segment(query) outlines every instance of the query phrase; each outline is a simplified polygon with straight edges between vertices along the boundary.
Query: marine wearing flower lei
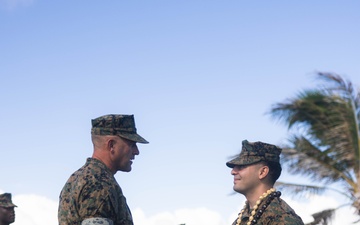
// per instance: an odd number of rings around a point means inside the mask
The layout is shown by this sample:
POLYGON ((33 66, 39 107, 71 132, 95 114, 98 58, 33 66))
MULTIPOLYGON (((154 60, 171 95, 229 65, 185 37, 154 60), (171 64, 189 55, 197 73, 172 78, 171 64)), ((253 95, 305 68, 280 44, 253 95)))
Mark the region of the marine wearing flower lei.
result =
MULTIPOLYGON (((267 207, 275 197, 280 197, 281 193, 282 192, 276 191, 276 189, 275 188, 271 188, 262 194, 257 201, 251 212, 247 225, 255 225, 260 218, 263 213, 267 207), (260 209, 259 210, 259 206, 262 202, 268 195, 270 197, 266 200, 265 205, 264 203, 260 209)), ((243 214, 248 204, 248 201, 246 201, 244 206, 243 208, 239 214, 236 224, 236 225, 240 225, 242 217, 243 214)))

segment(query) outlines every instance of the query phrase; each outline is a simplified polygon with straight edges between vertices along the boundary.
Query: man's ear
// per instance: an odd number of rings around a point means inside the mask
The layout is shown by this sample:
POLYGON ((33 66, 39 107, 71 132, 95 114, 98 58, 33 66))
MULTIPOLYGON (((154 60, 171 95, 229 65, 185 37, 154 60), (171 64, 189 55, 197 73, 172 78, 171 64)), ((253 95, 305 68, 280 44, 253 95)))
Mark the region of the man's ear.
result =
POLYGON ((259 179, 263 179, 268 175, 269 171, 269 167, 265 165, 262 165, 259 169, 259 179))
POLYGON ((109 150, 112 150, 114 146, 115 142, 114 140, 110 138, 110 139, 107 140, 107 146, 109 150))

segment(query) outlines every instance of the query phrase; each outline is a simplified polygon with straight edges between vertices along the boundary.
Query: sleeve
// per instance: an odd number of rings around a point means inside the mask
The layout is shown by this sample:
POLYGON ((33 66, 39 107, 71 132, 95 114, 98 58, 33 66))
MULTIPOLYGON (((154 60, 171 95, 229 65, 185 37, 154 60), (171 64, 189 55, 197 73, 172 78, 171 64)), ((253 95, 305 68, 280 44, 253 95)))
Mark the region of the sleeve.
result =
MULTIPOLYGON (((79 198, 79 208, 78 206, 80 218, 98 218, 107 219, 111 221, 115 220, 115 213, 111 199, 109 196, 110 190, 97 182, 90 185, 85 186, 79 198)), ((94 222, 96 221, 91 221, 94 222)))

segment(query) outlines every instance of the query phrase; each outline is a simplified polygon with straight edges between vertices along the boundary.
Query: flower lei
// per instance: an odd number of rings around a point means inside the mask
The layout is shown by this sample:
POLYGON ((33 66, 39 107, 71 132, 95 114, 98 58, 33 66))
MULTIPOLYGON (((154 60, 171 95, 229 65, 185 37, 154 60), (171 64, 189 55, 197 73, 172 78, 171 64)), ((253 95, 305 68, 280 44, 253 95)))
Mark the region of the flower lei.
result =
MULTIPOLYGON (((254 207, 248 220, 247 225, 252 225, 256 224, 258 220, 261 216, 265 210, 272 200, 276 197, 280 197, 281 193, 282 192, 278 191, 276 192, 275 188, 271 188, 261 195, 257 201, 255 206, 254 207), (257 211, 258 208, 263 199, 268 196, 269 195, 270 195, 268 199, 264 205, 263 204, 262 208, 257 211)), ((236 225, 240 225, 241 220, 243 213, 245 210, 248 202, 246 201, 244 206, 240 213, 239 214, 236 224, 236 225)))

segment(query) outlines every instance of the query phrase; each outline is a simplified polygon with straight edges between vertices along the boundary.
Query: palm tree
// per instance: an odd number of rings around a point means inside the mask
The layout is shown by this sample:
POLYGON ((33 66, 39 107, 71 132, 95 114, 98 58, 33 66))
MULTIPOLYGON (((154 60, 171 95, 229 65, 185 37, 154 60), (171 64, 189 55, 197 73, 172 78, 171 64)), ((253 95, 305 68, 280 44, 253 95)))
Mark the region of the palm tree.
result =
MULTIPOLYGON (((275 119, 285 122, 292 133, 289 137, 287 142, 283 148, 283 162, 291 174, 296 174, 303 175, 316 183, 316 185, 292 184, 278 182, 277 186, 282 187, 286 190, 291 190, 296 194, 313 193, 318 194, 328 190, 334 190, 343 195, 347 201, 356 210, 356 214, 360 216, 360 132, 359 128, 360 112, 360 92, 355 90, 351 82, 334 73, 317 73, 317 77, 326 83, 326 85, 300 92, 296 98, 289 99, 282 103, 277 103, 272 106, 269 114, 275 119), (334 185, 342 188, 333 189, 334 185)), ((321 224, 326 225, 331 220, 336 209, 329 209, 313 214, 314 220, 311 225, 321 224)))

